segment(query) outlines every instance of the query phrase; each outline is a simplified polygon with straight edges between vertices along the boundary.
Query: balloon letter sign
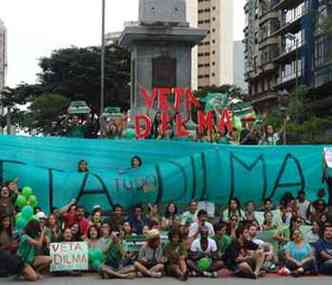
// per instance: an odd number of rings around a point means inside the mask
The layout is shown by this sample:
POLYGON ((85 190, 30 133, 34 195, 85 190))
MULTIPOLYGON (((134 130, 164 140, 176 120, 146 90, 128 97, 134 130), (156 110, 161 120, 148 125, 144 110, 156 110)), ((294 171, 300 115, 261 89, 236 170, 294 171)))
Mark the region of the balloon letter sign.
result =
MULTIPOLYGON (((175 128, 176 132, 175 135, 179 137, 185 137, 189 135, 189 132, 186 128, 186 119, 179 113, 181 105, 183 102, 188 115, 194 107, 200 110, 200 104, 197 98, 193 94, 191 89, 185 88, 176 88, 154 88, 150 94, 146 89, 142 88, 140 89, 140 93, 144 100, 145 107, 149 110, 153 110, 154 106, 158 105, 158 109, 161 114, 158 128, 160 134, 165 134, 170 127, 170 123, 171 121, 175 122, 175 128), (170 95, 174 97, 174 104, 170 104, 168 99, 170 95), (169 111, 173 111, 175 111, 175 115, 169 115, 169 111)), ((220 130, 232 130, 232 119, 231 112, 226 109, 224 110, 219 110, 221 118, 220 118, 219 122, 216 121, 214 112, 212 111, 205 113, 199 110, 197 115, 198 119, 198 126, 200 131, 202 132, 207 129, 211 131, 216 124, 220 130)), ((140 114, 135 116, 135 121, 136 139, 144 139, 149 137, 151 133, 153 125, 151 118, 145 114, 140 114)))

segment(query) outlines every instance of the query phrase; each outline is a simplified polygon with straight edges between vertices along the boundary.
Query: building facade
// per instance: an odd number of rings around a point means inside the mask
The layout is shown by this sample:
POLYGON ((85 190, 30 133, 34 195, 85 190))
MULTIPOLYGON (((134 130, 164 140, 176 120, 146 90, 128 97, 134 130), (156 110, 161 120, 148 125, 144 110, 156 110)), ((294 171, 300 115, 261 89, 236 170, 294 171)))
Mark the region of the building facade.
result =
POLYGON ((233 84, 241 88, 244 92, 246 94, 248 90, 247 86, 248 86, 244 78, 245 69, 244 52, 244 43, 241 41, 234 41, 233 44, 233 65, 234 71, 233 80, 233 84))
POLYGON ((4 24, 0 18, 0 91, 4 88, 5 84, 6 75, 7 63, 7 33, 6 28, 4 24))
POLYGON ((322 80, 328 80, 329 75, 318 69, 323 68, 319 62, 320 61, 328 62, 322 59, 319 53, 324 52, 328 49, 328 42, 326 36, 318 33, 319 24, 315 21, 322 18, 317 16, 317 13, 327 13, 328 9, 326 3, 332 1, 328 0, 247 0, 245 8, 246 17, 245 38, 245 52, 246 64, 245 77, 249 87, 249 95, 257 110, 265 110, 270 108, 279 102, 280 98, 283 94, 289 94, 299 86, 304 85, 310 89, 318 86, 322 80), (319 42, 321 42, 321 47, 319 48, 319 42), (320 75, 321 71, 325 75, 320 75))
POLYGON ((219 86, 225 84, 233 84, 234 79, 233 58, 233 11, 234 1, 226 0, 187 0, 187 20, 191 26, 209 30, 207 36, 193 52, 193 64, 192 68, 193 80, 192 87, 195 89, 214 85, 219 86))

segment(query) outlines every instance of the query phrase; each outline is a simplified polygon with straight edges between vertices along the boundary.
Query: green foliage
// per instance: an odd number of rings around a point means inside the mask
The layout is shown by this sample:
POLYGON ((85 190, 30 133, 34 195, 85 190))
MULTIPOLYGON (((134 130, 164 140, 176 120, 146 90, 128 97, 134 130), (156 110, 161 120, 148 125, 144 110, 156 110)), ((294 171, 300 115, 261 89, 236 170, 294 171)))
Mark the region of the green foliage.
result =
POLYGON ((25 127, 32 129, 37 130, 38 133, 42 133, 47 134, 52 132, 52 123, 58 121, 61 115, 62 115, 66 112, 66 108, 69 102, 69 99, 61 95, 55 94, 48 94, 50 95, 45 95, 37 97, 34 99, 30 107, 31 113, 28 117, 28 121, 30 125, 26 124, 25 127))
MULTIPOLYGON (((101 62, 101 49, 97 47, 82 48, 72 47, 71 48, 55 50, 49 58, 42 58, 39 64, 42 71, 39 75, 39 79, 47 94, 52 93, 63 95, 71 100, 85 100, 97 111, 99 110, 100 96, 101 62)), ((130 74, 130 59, 128 51, 115 46, 107 46, 105 53, 105 106, 112 105, 119 106, 125 109, 129 104, 129 96, 130 92, 129 88, 130 74)))
POLYGON ((228 84, 217 87, 218 86, 211 86, 199 89, 199 90, 194 92, 194 96, 198 97, 199 98, 203 98, 207 96, 209 92, 210 93, 227 93, 234 97, 240 97, 242 92, 241 88, 234 85, 231 85, 228 84))

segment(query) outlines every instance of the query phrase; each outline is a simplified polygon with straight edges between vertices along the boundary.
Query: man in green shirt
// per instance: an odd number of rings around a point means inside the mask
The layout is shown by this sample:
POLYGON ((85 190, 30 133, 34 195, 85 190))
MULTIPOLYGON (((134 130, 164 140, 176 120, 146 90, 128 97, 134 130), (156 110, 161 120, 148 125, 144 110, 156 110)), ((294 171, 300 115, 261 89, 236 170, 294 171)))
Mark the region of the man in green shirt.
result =
POLYGON ((101 267, 100 272, 102 278, 110 278, 131 279, 136 276, 135 272, 135 268, 128 258, 126 258, 126 254, 123 247, 122 241, 120 237, 120 232, 112 232, 112 240, 105 254, 106 256, 106 260, 105 264, 101 267))
POLYGON ((230 237, 227 235, 226 234, 227 224, 223 222, 220 223, 214 226, 215 234, 214 240, 216 241, 218 249, 218 255, 221 259, 222 258, 226 249, 228 248, 232 241, 231 237, 230 237))
POLYGON ((181 219, 181 223, 182 225, 191 224, 195 222, 197 218, 198 203, 195 201, 191 201, 188 208, 188 211, 184 212, 182 215, 181 219))

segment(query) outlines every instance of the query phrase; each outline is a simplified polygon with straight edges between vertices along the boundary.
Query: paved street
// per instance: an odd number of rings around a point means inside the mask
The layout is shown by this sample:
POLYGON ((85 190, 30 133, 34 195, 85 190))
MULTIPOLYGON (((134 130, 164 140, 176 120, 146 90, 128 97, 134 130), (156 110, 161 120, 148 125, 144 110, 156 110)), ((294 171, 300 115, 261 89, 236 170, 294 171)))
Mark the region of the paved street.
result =
MULTIPOLYGON (((203 283, 208 283, 208 285, 220 285, 221 283, 224 285, 241 285, 245 284, 266 285, 266 284, 273 285, 311 285, 316 283, 318 285, 332 285, 332 277, 318 276, 320 277, 290 278, 281 277, 279 278, 271 278, 267 277, 259 280, 253 280, 233 278, 215 279, 190 279, 184 284, 193 285, 200 285, 203 283)), ((154 279, 117 280, 103 280, 98 278, 97 275, 89 275, 91 276, 77 277, 55 277, 49 278, 45 277, 45 279, 36 283, 36 284, 59 285, 88 285, 92 284, 97 285, 109 284, 116 285, 129 285, 133 284, 138 285, 148 285, 146 283, 162 285, 178 285, 183 283, 171 278, 164 278, 160 280, 154 279)), ((0 284, 16 284, 23 285, 32 283, 20 281, 13 281, 13 279, 0 279, 0 284)))

